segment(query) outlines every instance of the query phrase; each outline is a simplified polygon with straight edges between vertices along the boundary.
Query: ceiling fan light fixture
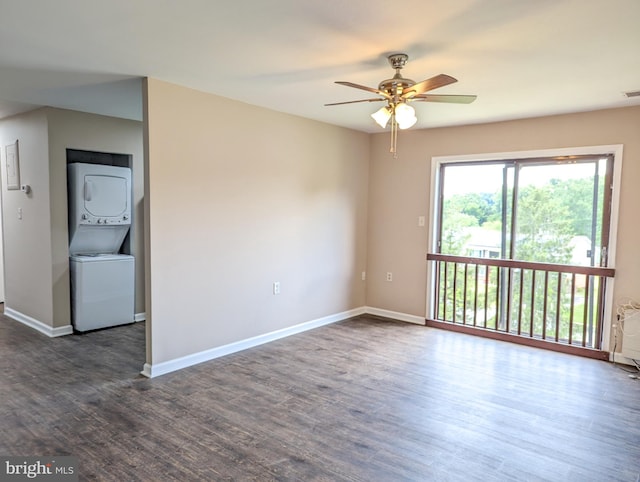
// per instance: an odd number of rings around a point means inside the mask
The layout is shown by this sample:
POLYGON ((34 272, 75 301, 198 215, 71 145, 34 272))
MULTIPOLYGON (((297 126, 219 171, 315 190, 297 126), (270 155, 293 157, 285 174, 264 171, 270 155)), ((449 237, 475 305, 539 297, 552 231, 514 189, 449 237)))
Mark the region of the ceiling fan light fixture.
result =
POLYGON ((370 115, 374 120, 380 127, 385 128, 388 122, 391 117, 391 111, 388 106, 384 106, 374 113, 370 115))
POLYGON ((415 109, 405 103, 399 103, 395 108, 395 114, 396 120, 400 129, 407 129, 413 126, 417 122, 417 118, 415 114, 415 109))
POLYGON ((398 127, 403 130, 408 129, 415 125, 417 121, 417 117, 413 117, 408 119, 403 121, 404 122, 398 122, 398 127))

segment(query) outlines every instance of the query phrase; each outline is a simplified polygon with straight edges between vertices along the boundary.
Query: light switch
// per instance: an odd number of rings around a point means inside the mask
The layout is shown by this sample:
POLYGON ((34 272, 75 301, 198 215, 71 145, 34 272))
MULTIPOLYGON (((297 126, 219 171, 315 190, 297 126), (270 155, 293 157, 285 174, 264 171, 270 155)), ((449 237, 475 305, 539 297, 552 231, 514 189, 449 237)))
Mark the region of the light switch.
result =
POLYGON ((418 226, 420 227, 424 227, 425 225, 425 216, 419 216, 418 219, 418 226))

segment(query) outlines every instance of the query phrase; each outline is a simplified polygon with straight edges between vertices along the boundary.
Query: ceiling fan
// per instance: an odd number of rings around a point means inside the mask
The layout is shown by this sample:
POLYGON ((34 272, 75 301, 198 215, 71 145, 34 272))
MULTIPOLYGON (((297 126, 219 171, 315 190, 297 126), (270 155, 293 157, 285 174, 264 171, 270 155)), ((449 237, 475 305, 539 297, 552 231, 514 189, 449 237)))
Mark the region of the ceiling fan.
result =
POLYGON ((457 79, 445 74, 435 76, 417 83, 413 80, 402 77, 401 70, 406 64, 409 56, 401 52, 388 56, 389 64, 397 71, 391 79, 384 80, 378 84, 378 89, 345 81, 336 81, 337 84, 344 85, 377 94, 381 97, 325 104, 325 106, 330 106, 366 102, 379 102, 386 101, 387 105, 375 112, 372 117, 381 127, 385 128, 391 120, 391 146, 390 151, 396 156, 397 128, 406 129, 412 127, 417 121, 414 108, 407 104, 415 101, 466 104, 473 102, 478 96, 472 95, 444 95, 424 94, 429 91, 457 82, 457 79))

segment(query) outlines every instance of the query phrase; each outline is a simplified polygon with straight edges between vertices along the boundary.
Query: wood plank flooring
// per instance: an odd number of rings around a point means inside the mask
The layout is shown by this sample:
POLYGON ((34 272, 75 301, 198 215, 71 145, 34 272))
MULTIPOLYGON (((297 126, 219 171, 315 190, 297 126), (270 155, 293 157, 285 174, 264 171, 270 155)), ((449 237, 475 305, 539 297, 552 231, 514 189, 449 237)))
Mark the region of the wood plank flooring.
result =
POLYGON ((435 329, 363 316, 284 339, 150 380, 138 375, 144 361, 144 325, 140 323, 86 334, 50 339, 3 316, 0 321, 0 455, 73 455, 79 458, 80 480, 149 481, 297 480, 306 481, 640 481, 640 382, 608 363, 435 329))

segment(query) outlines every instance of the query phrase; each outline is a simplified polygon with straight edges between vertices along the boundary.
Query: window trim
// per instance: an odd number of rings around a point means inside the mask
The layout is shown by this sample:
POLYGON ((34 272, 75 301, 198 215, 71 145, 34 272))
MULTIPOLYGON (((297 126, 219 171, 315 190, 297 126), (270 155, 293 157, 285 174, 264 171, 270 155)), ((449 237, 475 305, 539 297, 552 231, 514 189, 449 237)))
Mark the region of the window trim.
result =
MULTIPOLYGON (((604 145, 549 149, 458 155, 437 156, 431 157, 430 188, 430 222, 428 226, 428 237, 427 252, 437 252, 437 237, 441 199, 437 196, 440 191, 440 167, 444 164, 466 162, 496 162, 517 159, 534 159, 541 158, 606 154, 614 155, 611 201, 611 212, 609 230, 609 249, 605 267, 615 268, 620 195, 621 177, 623 158, 623 144, 614 144, 604 145)), ((608 283, 605 298, 602 344, 603 349, 610 351, 610 338, 612 318, 614 303, 613 296, 615 279, 610 279, 608 283)), ((435 309, 434 302, 430 295, 435 282, 435 275, 431 263, 427 263, 426 302, 425 312, 427 318, 432 317, 435 309)))

